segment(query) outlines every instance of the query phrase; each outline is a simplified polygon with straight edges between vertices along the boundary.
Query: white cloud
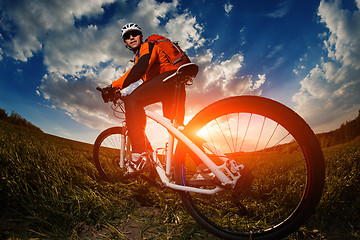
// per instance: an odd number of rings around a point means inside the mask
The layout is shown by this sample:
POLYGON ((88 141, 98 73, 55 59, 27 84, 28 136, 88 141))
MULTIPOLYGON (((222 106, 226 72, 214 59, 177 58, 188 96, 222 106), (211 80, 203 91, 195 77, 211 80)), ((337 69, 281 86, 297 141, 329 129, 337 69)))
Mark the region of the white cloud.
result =
MULTIPOLYGON (((257 90, 259 90, 264 83, 265 83, 266 79, 266 75, 264 74, 260 75, 259 73, 258 78, 258 80, 257 80, 252 88, 252 89, 257 90)), ((258 92, 261 93, 261 91, 258 92)))
POLYGON ((233 7, 233 5, 229 3, 226 3, 224 6, 225 11, 228 16, 233 7))
POLYGON ((40 86, 40 90, 45 99, 51 99, 55 106, 65 110, 68 116, 81 123, 95 128, 103 128, 108 125, 115 124, 116 122, 109 107, 104 104, 99 93, 93 90, 98 86, 96 75, 90 68, 89 70, 71 77, 70 79, 65 77, 59 73, 50 73, 45 75, 42 80, 42 85, 40 86))
MULTIPOLYGON (((6 54, 18 60, 25 61, 39 51, 44 50, 44 60, 49 72, 58 72, 71 75, 83 70, 84 67, 93 67, 102 62, 111 62, 117 65, 125 65, 132 55, 124 46, 121 37, 120 29, 126 22, 135 21, 141 25, 145 33, 155 33, 165 34, 175 41, 179 41, 181 45, 185 50, 189 48, 202 46, 205 40, 200 37, 202 28, 189 13, 177 14, 176 9, 178 5, 178 0, 167 3, 158 3, 154 0, 141 0, 136 8, 122 12, 117 19, 100 28, 96 25, 80 26, 75 26, 75 19, 96 17, 100 18, 104 12, 102 6, 115 0, 95 0, 89 1, 85 4, 80 0, 71 1, 45 0, 40 1, 30 0, 22 4, 8 3, 6 6, 9 14, 4 14, 4 18, 15 25, 17 29, 17 34, 13 36, 12 41, 7 43, 6 54), (170 15, 165 28, 159 27, 160 21, 170 15)), ((126 8, 132 8, 125 4, 126 8)))
POLYGON ((185 13, 175 17, 171 19, 167 22, 165 27, 167 34, 170 39, 174 41, 178 41, 182 49, 186 50, 190 48, 198 48, 204 45, 205 39, 201 37, 201 33, 203 32, 203 28, 197 22, 195 17, 192 17, 189 13, 185 13))
POLYGON ((282 2, 281 2, 277 5, 277 9, 274 11, 266 15, 267 16, 271 18, 281 18, 288 14, 288 13, 290 9, 291 0, 287 0, 282 2))
POLYGON ((196 113, 201 108, 217 100, 227 97, 246 94, 257 95, 261 95, 261 86, 265 83, 266 75, 258 75, 258 79, 254 81, 253 76, 241 76, 240 71, 243 66, 244 56, 239 53, 234 55, 229 59, 222 61, 217 61, 213 59, 213 54, 209 49, 203 54, 192 59, 199 65, 200 70, 195 80, 194 86, 188 88, 188 101, 192 103, 189 110, 196 113))
MULTIPOLYGON (((337 1, 329 2, 321 1, 318 9, 318 13, 320 20, 328 29, 329 33, 325 39, 324 44, 328 53, 329 60, 323 59, 321 63, 311 70, 307 76, 300 82, 301 86, 301 90, 292 99, 297 103, 296 110, 308 120, 312 125, 317 126, 318 131, 325 131, 333 129, 337 127, 343 122, 355 117, 360 107, 360 34, 358 30, 360 26, 360 11, 359 13, 360 2, 356 1, 358 9, 353 12, 347 10, 341 9, 341 2, 337 1)), ((322 38, 326 37, 322 34, 322 38)))
POLYGON ((7 55, 8 55, 18 60, 24 61, 33 56, 36 52, 40 51, 45 43, 47 36, 53 32, 60 32, 65 33, 67 28, 73 26, 74 22, 74 17, 79 18, 85 15, 92 16, 103 13, 102 5, 114 1, 112 0, 90 0, 85 3, 80 0, 54 0, 50 1, 46 0, 32 0, 27 1, 8 1, 2 4, 4 8, 6 7, 7 11, 2 13, 3 22, 2 27, 11 28, 14 23, 17 29, 17 33, 10 44, 8 42, 7 55))
MULTIPOLYGON (((0 32, 0 40, 3 41, 4 41, 4 38, 0 32)), ((3 54, 1 47, 0 49, 0 57, 2 56, 2 52, 3 54)), ((1 24, 1 19, 0 22, 1 24)), ((1 60, 1 59, 0 58, 0 60, 1 60)))
POLYGON ((44 46, 44 62, 47 66, 49 72, 59 72, 63 74, 74 74, 77 72, 82 71, 84 67, 88 66, 93 67, 105 62, 113 61, 114 64, 119 65, 125 65, 131 56, 128 50, 124 48, 124 43, 120 40, 121 38, 119 30, 123 24, 118 22, 110 24, 107 28, 98 30, 96 26, 90 26, 80 29, 73 27, 68 31, 65 34, 61 32, 51 34, 44 46))
MULTIPOLYGON (((94 88, 98 86, 105 86, 122 75, 125 68, 129 66, 129 59, 133 58, 132 53, 125 48, 120 33, 121 27, 128 22, 137 22, 142 28, 145 36, 156 33, 165 35, 174 41, 179 41, 180 46, 185 50, 190 50, 196 54, 191 59, 200 66, 200 72, 193 87, 188 88, 188 102, 196 104, 189 111, 202 107, 215 100, 232 95, 247 94, 259 95, 266 75, 259 75, 257 80, 250 76, 241 76, 240 72, 245 57, 238 53, 224 60, 215 58, 210 45, 220 37, 212 39, 205 39, 201 34, 206 30, 189 11, 180 12, 178 7, 180 3, 176 0, 160 3, 154 0, 140 0, 137 5, 123 1, 117 1, 121 6, 110 22, 100 25, 90 20, 102 19, 104 11, 103 6, 116 0, 97 0, 87 1, 85 5, 82 0, 26 0, 16 4, 10 1, 4 5, 8 11, 2 13, 0 24, 3 29, 11 34, 11 40, 7 42, 1 48, 6 55, 25 62, 37 52, 42 52, 47 72, 36 91, 38 95, 48 100, 58 109, 63 109, 68 116, 90 127, 102 129, 109 125, 114 125, 116 121, 109 106, 103 103, 99 93, 94 88), (86 19, 92 24, 86 25, 81 23, 80 19, 86 19), (16 33, 12 31, 13 27, 17 29, 16 33)), ((233 7, 229 4, 224 7, 228 14, 233 7)))

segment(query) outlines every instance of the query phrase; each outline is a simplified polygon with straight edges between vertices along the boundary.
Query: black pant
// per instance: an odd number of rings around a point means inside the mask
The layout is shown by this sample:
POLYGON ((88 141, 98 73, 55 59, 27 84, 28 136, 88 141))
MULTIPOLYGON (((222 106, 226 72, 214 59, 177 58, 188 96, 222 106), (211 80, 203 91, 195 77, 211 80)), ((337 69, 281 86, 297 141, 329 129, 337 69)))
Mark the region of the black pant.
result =
MULTIPOLYGON (((144 107, 148 105, 160 102, 162 103, 164 116, 170 119, 174 117, 176 110, 174 107, 176 85, 174 81, 169 81, 163 82, 163 79, 175 72, 173 71, 169 72, 166 72, 159 75, 150 80, 146 81, 137 88, 129 95, 125 99, 126 121, 128 129, 128 135, 129 135, 132 147, 132 152, 141 153, 146 151, 145 129, 146 123, 146 119, 144 107)), ((185 85, 181 84, 179 92, 180 96, 179 95, 178 107, 177 122, 181 124, 183 123, 185 112, 185 85)))

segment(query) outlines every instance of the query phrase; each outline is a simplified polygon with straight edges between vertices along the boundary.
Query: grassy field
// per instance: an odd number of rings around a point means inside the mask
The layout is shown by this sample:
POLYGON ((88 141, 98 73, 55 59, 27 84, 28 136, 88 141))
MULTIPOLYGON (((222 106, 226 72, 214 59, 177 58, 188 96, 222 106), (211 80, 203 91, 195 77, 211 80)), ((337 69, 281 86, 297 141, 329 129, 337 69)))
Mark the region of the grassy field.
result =
MULTIPOLYGON (((199 227, 184 210, 177 194, 170 191, 160 191, 139 180, 129 183, 109 184, 100 180, 92 161, 92 145, 72 141, 48 135, 36 130, 13 125, 0 120, 0 210, 0 239, 27 239, 31 238, 48 239, 217 239, 199 227)), ((293 234, 289 239, 360 239, 360 139, 345 144, 324 149, 325 160, 327 166, 325 191, 316 213, 298 232, 293 234)))

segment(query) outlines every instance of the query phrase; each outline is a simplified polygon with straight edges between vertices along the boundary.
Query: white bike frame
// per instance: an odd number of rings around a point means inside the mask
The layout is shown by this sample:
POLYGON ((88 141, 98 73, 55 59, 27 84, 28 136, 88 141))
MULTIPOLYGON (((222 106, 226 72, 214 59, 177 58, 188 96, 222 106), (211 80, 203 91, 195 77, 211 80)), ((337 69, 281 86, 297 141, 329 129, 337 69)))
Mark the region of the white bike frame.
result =
MULTIPOLYGON (((157 163, 155 168, 160 178, 164 185, 172 189, 176 190, 200 193, 205 194, 213 194, 222 190, 225 188, 233 188, 240 177, 239 171, 230 171, 237 168, 234 162, 229 159, 222 153, 221 158, 224 162, 224 164, 217 166, 204 152, 176 127, 170 122, 170 120, 156 113, 146 110, 146 116, 155 121, 165 128, 169 131, 168 144, 166 154, 166 169, 162 168, 155 149, 153 156, 153 160, 157 163), (171 182, 168 176, 170 176, 172 167, 172 162, 175 139, 182 142, 194 152, 199 158, 212 172, 221 183, 222 186, 217 186, 212 189, 205 189, 180 185, 171 182), (227 167, 230 166, 231 170, 227 167)), ((120 166, 124 167, 124 151, 120 155, 122 159, 120 159, 120 166)), ((206 148, 214 153, 219 154, 219 150, 208 147, 206 148)), ((122 146, 126 142, 122 140, 122 146)), ((125 151, 123 147, 121 149, 125 151)))

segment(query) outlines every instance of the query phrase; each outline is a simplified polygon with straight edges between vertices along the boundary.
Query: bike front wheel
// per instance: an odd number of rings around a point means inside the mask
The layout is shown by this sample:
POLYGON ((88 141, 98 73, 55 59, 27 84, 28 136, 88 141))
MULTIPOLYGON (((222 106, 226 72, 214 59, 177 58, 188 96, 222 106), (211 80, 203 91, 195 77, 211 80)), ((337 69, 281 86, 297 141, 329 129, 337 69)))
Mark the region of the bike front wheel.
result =
POLYGON ((120 168, 120 158, 127 159, 131 156, 131 148, 127 136, 125 127, 113 127, 103 131, 97 138, 94 144, 93 153, 93 159, 96 167, 102 179, 114 183, 120 181, 123 174, 125 170, 120 168))
MULTIPOLYGON (((207 107, 198 113, 188 124, 183 132, 194 142, 219 166, 225 164, 223 159, 230 159, 245 167, 240 171, 241 176, 234 189, 226 190, 210 195, 187 192, 179 192, 185 207, 199 225, 218 236, 227 239, 279 239, 297 230, 314 211, 321 197, 324 184, 324 160, 320 146, 313 132, 301 117, 287 107, 270 99, 254 96, 240 96, 221 100, 207 107)), ((221 186, 218 180, 184 144, 179 143, 175 155, 175 179, 178 184, 206 189, 212 189, 217 186, 221 186)))

